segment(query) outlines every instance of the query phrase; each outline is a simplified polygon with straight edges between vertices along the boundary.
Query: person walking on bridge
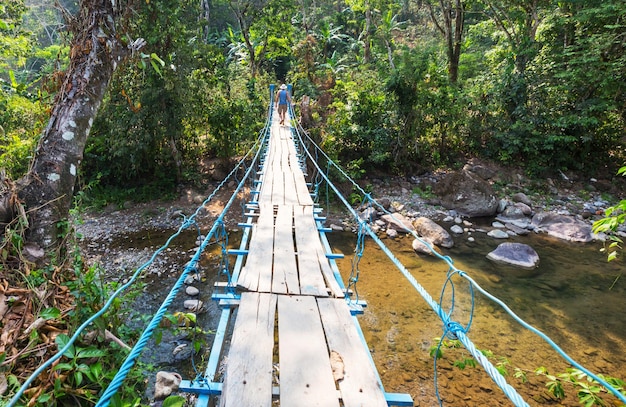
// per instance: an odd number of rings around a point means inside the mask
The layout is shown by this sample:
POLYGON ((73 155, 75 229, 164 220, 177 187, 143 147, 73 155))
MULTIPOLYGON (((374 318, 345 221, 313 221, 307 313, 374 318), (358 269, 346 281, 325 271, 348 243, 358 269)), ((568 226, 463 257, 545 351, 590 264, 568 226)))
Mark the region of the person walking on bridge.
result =
POLYGON ((282 84, 279 89, 280 89, 276 94, 275 100, 278 104, 278 108, 277 108, 280 120, 280 124, 282 125, 284 124, 288 103, 291 104, 291 98, 287 90, 287 86, 284 84, 282 84))

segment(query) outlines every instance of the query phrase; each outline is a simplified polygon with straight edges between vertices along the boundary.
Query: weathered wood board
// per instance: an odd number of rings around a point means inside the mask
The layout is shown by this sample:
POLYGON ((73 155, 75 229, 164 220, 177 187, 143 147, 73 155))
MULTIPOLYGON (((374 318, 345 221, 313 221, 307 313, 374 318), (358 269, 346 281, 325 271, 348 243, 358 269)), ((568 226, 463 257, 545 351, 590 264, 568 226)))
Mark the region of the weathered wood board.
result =
POLYGON ((244 292, 242 295, 235 323, 234 330, 229 352, 233 356, 228 359, 220 403, 221 407, 240 407, 244 406, 267 407, 272 406, 272 388, 274 333, 274 325, 277 299, 276 295, 260 293, 244 292))
POLYGON ((278 301, 279 358, 280 366, 280 407, 339 406, 335 382, 332 375, 332 371, 327 347, 317 305, 314 297, 306 296, 279 296, 278 301))

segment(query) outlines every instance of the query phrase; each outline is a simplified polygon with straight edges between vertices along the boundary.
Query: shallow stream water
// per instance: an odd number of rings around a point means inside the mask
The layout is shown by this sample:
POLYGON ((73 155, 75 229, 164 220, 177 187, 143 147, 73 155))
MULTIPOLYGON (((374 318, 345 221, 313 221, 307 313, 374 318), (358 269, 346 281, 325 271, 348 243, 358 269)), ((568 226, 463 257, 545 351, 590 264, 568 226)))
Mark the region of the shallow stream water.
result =
MULTIPOLYGON (((469 243, 466 237, 457 237, 453 248, 442 252, 453 260, 456 268, 464 271, 483 288, 506 303, 519 317, 546 334, 576 361, 595 373, 626 379, 626 320, 624 313, 626 302, 626 267, 622 260, 607 263, 605 254, 600 252, 601 243, 571 244, 542 235, 532 235, 508 239, 531 245, 540 255, 540 266, 530 273, 492 263, 484 256, 502 242, 480 234, 475 234, 476 242, 469 243)), ((443 357, 438 361, 436 379, 431 351, 442 335, 442 324, 432 309, 372 239, 366 239, 365 249, 359 264, 358 296, 369 304, 359 319, 386 391, 411 394, 417 406, 438 406, 436 391, 446 406, 508 406, 513 404, 479 366, 453 367, 469 357, 467 350, 443 347, 443 357)), ((507 372, 508 381, 530 405, 578 406, 577 389, 573 384, 564 384, 565 400, 556 400, 546 392, 546 376, 536 376, 535 370, 543 365, 551 374, 563 373, 570 365, 555 351, 535 334, 522 327, 499 306, 475 290, 473 314, 467 281, 457 276, 450 281, 454 284, 454 308, 453 319, 465 325, 472 319, 468 336, 479 349, 491 352, 490 360, 507 372)), ((448 265, 439 259, 413 253, 410 237, 382 240, 424 289, 438 302, 446 281, 448 265)), ((161 276, 151 275, 145 279, 147 287, 139 302, 140 312, 153 313, 171 287, 176 276, 193 253, 195 235, 190 233, 164 254, 167 262, 179 262, 161 276)), ((218 260, 215 247, 201 262, 206 277, 199 287, 208 312, 199 317, 202 325, 210 329, 217 327, 219 309, 210 299, 216 277, 215 266, 218 260)), ((333 252, 346 255, 338 263, 345 282, 351 272, 356 236, 348 232, 334 232, 328 235, 333 252)), ((165 357, 189 338, 173 337, 150 347, 143 359, 163 369, 181 369, 165 357)), ((169 235, 152 233, 148 243, 143 232, 112 243, 124 247, 158 247, 169 235)), ((452 285, 448 282, 443 300, 445 308, 450 306, 452 285)), ((169 312, 181 310, 185 295, 180 293, 169 312)), ((607 405, 622 405, 614 397, 601 393, 607 405)), ((238 246, 239 233, 231 233, 230 247, 238 246)), ((185 360, 182 353, 176 360, 185 360)))
MULTIPOLYGON (((475 233, 476 242, 470 243, 466 237, 457 238, 453 248, 442 253, 453 258, 455 267, 464 271, 482 287, 508 305, 511 310, 524 320, 547 335, 576 361, 594 373, 626 379, 626 319, 624 315, 626 284, 624 261, 607 263, 605 254, 600 252, 601 244, 571 244, 542 235, 532 235, 508 239, 531 245, 540 255, 540 266, 531 273, 493 263, 484 256, 503 242, 475 233)), ((443 357, 438 363, 436 385, 432 359, 429 351, 443 333, 442 324, 432 309, 374 242, 368 239, 360 264, 358 293, 369 305, 360 321, 387 392, 410 392, 418 406, 437 406, 435 386, 445 405, 464 406, 487 406, 512 405, 501 390, 495 385, 480 366, 461 369, 452 365, 470 355, 465 349, 443 349, 443 357)), ((557 402, 546 393, 546 376, 538 376, 533 372, 542 365, 552 374, 563 373, 570 366, 538 336, 524 328, 492 301, 474 290, 474 310, 468 335, 478 349, 491 351, 491 362, 507 371, 507 380, 530 405, 578 405, 575 386, 564 384, 565 400, 557 402), (514 376, 516 371, 525 373, 526 383, 514 376)), ((411 238, 405 237, 397 240, 385 239, 385 243, 431 296, 438 302, 446 281, 448 265, 439 259, 416 255, 411 248, 411 238)), ((471 299, 466 281, 458 276, 450 280, 454 283, 455 305, 453 319, 465 325, 470 321, 471 299)), ((351 259, 355 243, 355 235, 331 234, 329 238, 335 251, 344 253, 347 257, 339 264, 345 279, 352 269, 351 259)), ((442 304, 449 309, 451 297, 451 286, 448 282, 442 304)), ((602 396, 608 404, 623 405, 611 396, 602 396)))

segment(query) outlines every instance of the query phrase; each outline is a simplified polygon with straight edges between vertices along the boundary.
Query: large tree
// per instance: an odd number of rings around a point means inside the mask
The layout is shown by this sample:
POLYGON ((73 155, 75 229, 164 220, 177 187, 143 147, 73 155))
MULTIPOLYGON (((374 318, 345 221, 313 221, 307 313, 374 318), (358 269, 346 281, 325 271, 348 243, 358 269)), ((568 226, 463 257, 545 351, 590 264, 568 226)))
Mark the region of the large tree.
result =
POLYGON ((426 4, 428 8, 433 22, 445 40, 448 62, 448 74, 451 82, 456 83, 458 79, 458 74, 465 19, 463 0, 439 0, 436 2, 427 1, 426 4))
POLYGON ((57 248, 62 236, 59 229, 66 223, 71 205, 78 167, 82 159, 86 141, 97 112, 115 69, 130 55, 144 44, 143 40, 130 41, 118 29, 122 16, 132 7, 131 3, 112 0, 81 0, 77 15, 65 14, 73 34, 71 44, 70 63, 52 109, 49 122, 39 142, 30 170, 18 183, 18 193, 28 212, 29 232, 28 241, 45 250, 57 248))

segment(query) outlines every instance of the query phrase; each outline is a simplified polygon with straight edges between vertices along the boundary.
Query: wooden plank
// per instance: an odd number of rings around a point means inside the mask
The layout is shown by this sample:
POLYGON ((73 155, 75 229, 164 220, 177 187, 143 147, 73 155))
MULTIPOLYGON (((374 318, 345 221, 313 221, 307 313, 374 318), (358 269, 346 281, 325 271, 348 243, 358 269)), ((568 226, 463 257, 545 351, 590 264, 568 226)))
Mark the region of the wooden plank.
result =
POLYGON ((230 347, 228 360, 220 404, 221 407, 272 406, 272 384, 274 333, 274 325, 277 299, 275 295, 258 293, 247 293, 243 292, 241 297, 241 301, 237 315, 230 347))
POLYGON ((259 223, 262 227, 264 233, 259 236, 260 241, 256 250, 261 253, 257 253, 260 258, 262 263, 259 266, 259 278, 258 291, 263 292, 271 292, 273 249, 275 244, 274 239, 274 212, 273 205, 269 204, 265 204, 260 208, 262 216, 259 219, 259 223))
POLYGON ((285 171, 284 176, 284 187, 285 205, 298 205, 299 203, 297 189, 293 173, 291 172, 289 167, 287 167, 287 171, 285 171))
POLYGON ((285 194, 284 187, 284 174, 280 166, 280 159, 275 159, 273 163, 272 170, 274 173, 274 180, 272 196, 272 203, 279 205, 284 205, 285 200, 284 198, 285 194))
POLYGON ((280 407, 339 406, 337 393, 318 309, 314 297, 306 296, 278 296, 279 361, 280 365, 280 407))
POLYGON ((308 205, 312 206, 314 203, 309 190, 306 184, 306 180, 302 171, 299 167, 293 169, 293 174, 296 187, 297 191, 298 201, 300 205, 308 205))
POLYGON ((246 263, 242 269, 237 284, 238 286, 251 291, 271 292, 272 258, 274 242, 274 231, 273 208, 271 205, 262 205, 260 208, 260 215, 257 222, 253 228, 249 245, 249 253, 246 259, 246 263))
POLYGON ((278 207, 274 237, 274 256, 272 288, 272 292, 279 293, 300 294, 300 290, 294 244, 293 233, 293 206, 283 205, 278 207))
POLYGON ((361 406, 386 407, 387 403, 384 391, 378 379, 370 358, 357 330, 349 310, 344 300, 340 299, 330 299, 318 298, 318 305, 333 365, 344 377, 338 381, 344 407, 361 406))
POLYGON ((315 248, 315 240, 319 240, 319 236, 311 211, 307 211, 305 207, 299 206, 295 206, 294 211, 295 237, 297 252, 298 267, 300 279, 300 290, 303 295, 328 296, 326 285, 320 267, 315 248))

